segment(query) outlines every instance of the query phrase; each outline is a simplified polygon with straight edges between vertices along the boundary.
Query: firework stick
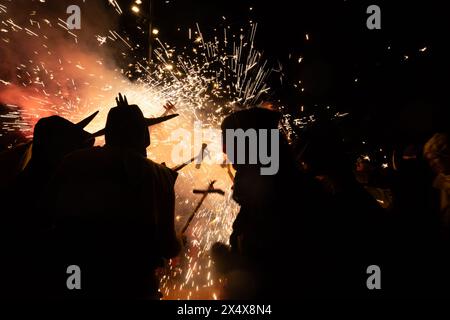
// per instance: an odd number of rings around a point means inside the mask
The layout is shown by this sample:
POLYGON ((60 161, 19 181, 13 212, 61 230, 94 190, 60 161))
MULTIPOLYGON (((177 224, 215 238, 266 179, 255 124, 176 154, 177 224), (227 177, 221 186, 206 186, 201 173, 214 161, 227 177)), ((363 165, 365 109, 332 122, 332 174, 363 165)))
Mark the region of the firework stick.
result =
POLYGON ((191 214, 188 220, 183 228, 181 233, 184 234, 189 226, 195 215, 198 211, 206 198, 210 193, 217 193, 223 195, 225 195, 223 191, 219 189, 214 189, 214 183, 217 181, 211 181, 207 189, 208 190, 194 190, 193 193, 196 194, 203 194, 202 198, 200 200, 194 210, 191 214))
POLYGON ((207 144, 202 144, 202 148, 199 154, 195 157, 194 157, 180 165, 177 166, 171 169, 174 171, 178 171, 184 168, 184 167, 198 159, 200 159, 200 163, 203 159, 204 153, 207 147, 207 144))
POLYGON ((166 116, 171 112, 175 111, 176 109, 175 105, 169 101, 169 102, 165 103, 167 104, 163 106, 165 110, 165 111, 161 116, 161 117, 166 116))
POLYGON ((196 194, 202 194, 209 193, 207 194, 214 193, 219 194, 223 196, 224 194, 225 196, 225 192, 223 190, 219 189, 213 189, 211 190, 193 190, 193 193, 196 194))
POLYGON ((233 184, 234 182, 234 176, 231 169, 232 168, 231 164, 228 164, 227 167, 227 171, 228 175, 230 178, 232 182, 233 184))
MULTIPOLYGON (((202 197, 188 219, 188 220, 182 230, 182 234, 184 234, 191 222, 196 213, 200 208, 202 204, 206 198, 208 194, 208 192, 205 192, 202 197)), ((209 185, 207 190, 209 190, 213 189, 213 184, 214 186, 215 181, 211 181, 209 185)))
POLYGON ((232 183, 234 183, 234 176, 232 170, 232 164, 228 163, 227 164, 227 159, 224 159, 223 164, 222 162, 221 167, 227 170, 227 173, 230 178, 232 183))

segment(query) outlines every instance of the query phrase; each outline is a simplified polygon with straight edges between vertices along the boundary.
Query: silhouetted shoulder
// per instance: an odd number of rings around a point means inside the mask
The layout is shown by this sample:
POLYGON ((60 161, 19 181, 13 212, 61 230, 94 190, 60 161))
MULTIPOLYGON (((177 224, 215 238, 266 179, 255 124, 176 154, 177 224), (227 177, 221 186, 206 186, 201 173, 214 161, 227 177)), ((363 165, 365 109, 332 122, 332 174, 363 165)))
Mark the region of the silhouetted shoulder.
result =
POLYGON ((141 180, 149 176, 158 177, 174 184, 178 174, 172 170, 162 165, 158 164, 136 152, 129 150, 124 150, 119 148, 103 147, 94 147, 87 149, 79 150, 67 156, 60 167, 59 172, 66 172, 72 175, 83 172, 85 173, 90 172, 94 176, 102 175, 107 172, 118 174, 126 174, 130 179, 141 180))
POLYGON ((52 206, 55 207, 56 214, 80 215, 79 214, 104 216, 116 211, 118 215, 122 210, 133 212, 137 215, 153 212, 166 211, 155 207, 159 201, 171 202, 174 197, 173 189, 176 179, 176 174, 169 169, 148 159, 137 152, 120 148, 108 147, 95 147, 87 149, 76 151, 65 158, 57 171, 51 185, 52 206))
POLYGON ((157 163, 149 159, 145 159, 146 165, 148 167, 149 173, 153 176, 155 176, 165 180, 171 184, 173 186, 178 176, 178 173, 167 167, 163 165, 157 163))

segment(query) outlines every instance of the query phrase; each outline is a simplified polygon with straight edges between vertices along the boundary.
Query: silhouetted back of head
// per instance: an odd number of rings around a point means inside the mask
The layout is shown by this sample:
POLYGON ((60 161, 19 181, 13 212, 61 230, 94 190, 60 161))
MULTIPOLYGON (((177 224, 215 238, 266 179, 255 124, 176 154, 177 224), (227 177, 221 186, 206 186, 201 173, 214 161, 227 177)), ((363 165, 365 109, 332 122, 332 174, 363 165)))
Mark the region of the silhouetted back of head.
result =
POLYGON ((223 121, 221 126, 222 130, 231 129, 235 130, 238 129, 248 130, 249 129, 277 129, 281 116, 282 115, 278 112, 263 108, 257 107, 252 108, 239 111, 235 112, 226 117, 223 121))
POLYGON ((352 175, 352 166, 353 166, 351 161, 345 152, 345 146, 336 127, 329 123, 322 123, 311 127, 303 133, 302 141, 296 147, 296 152, 298 160, 306 165, 311 172, 316 175, 352 175))
MULTIPOLYGON (((278 149, 271 151, 274 137, 271 136, 271 130, 277 130, 281 116, 282 115, 278 112, 263 108, 255 107, 237 112, 231 114, 224 119, 221 125, 223 146, 223 152, 226 153, 230 161, 235 165, 239 156, 238 152, 244 151, 247 159, 249 154, 256 149, 260 155, 261 144, 265 143, 268 153, 273 157, 277 157, 280 164, 284 165, 286 160, 289 158, 288 151, 288 142, 279 130, 276 137, 278 149), (242 130, 245 132, 254 131, 257 136, 256 143, 251 143, 250 139, 246 140, 244 149, 237 149, 237 137, 233 137, 234 141, 228 141, 232 135, 227 136, 227 130, 232 130, 237 133, 237 130, 242 130), (234 145, 234 150, 231 155, 227 146, 234 145), (262 137, 260 130, 266 130, 266 135, 262 137), (259 141, 264 138, 268 140, 265 141, 259 141)), ((249 167, 246 165, 238 164, 240 168, 249 167)), ((257 167, 262 165, 258 157, 257 167)))
POLYGON ((32 161, 34 165, 45 166, 50 168, 58 165, 62 158, 68 154, 76 150, 89 147, 94 144, 94 140, 89 133, 83 130, 84 123, 75 124, 59 116, 50 116, 52 117, 43 118, 39 120, 34 129, 33 145, 32 150, 32 161))
POLYGON ((106 145, 109 146, 134 150, 146 156, 146 149, 150 144, 150 139, 147 125, 142 112, 137 105, 114 107, 109 111, 105 130, 105 135, 106 145))

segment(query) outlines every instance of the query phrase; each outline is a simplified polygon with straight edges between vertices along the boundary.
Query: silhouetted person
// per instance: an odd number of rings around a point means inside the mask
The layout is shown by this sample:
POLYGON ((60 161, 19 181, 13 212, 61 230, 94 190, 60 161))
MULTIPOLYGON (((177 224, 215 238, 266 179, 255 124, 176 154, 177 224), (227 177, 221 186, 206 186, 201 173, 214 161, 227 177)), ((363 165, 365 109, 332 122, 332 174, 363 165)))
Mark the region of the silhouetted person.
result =
POLYGON ((422 154, 422 148, 414 144, 408 144, 401 150, 395 151, 394 164, 395 169, 392 189, 393 199, 393 207, 391 215, 394 222, 394 229, 391 247, 397 252, 393 255, 393 282, 396 296, 405 297, 431 297, 440 295, 442 280, 441 264, 438 259, 441 244, 439 214, 439 195, 432 186, 433 180, 433 175, 422 154))
POLYGON ((279 153, 271 144, 270 129, 278 129, 280 113, 261 108, 253 108, 231 114, 222 123, 224 150, 236 171, 234 182, 233 198, 240 206, 240 210, 233 224, 233 230, 230 239, 231 248, 218 244, 214 245, 212 252, 217 261, 218 270, 228 275, 228 285, 224 294, 226 298, 281 298, 286 291, 299 290, 299 294, 312 293, 313 287, 305 282, 309 277, 316 279, 310 272, 311 245, 320 252, 314 240, 307 234, 305 226, 311 226, 309 219, 313 216, 313 204, 320 210, 320 203, 314 203, 317 198, 312 183, 298 172, 287 142, 280 132, 276 139, 279 144, 279 153), (247 141, 244 151, 235 147, 234 155, 228 147, 231 143, 226 135, 226 130, 235 130, 264 129, 269 130, 266 142, 261 134, 256 145, 267 143, 272 160, 277 159, 279 167, 275 174, 265 175, 261 174, 261 168, 266 167, 259 159, 256 164, 250 164, 248 155, 254 146, 247 141), (246 152, 247 163, 238 163, 239 152, 246 152), (299 271, 291 271, 291 267, 299 271))
POLYGON ((55 262, 53 271, 56 294, 68 297, 93 298, 133 298, 154 299, 158 298, 158 280, 154 274, 155 270, 161 263, 162 259, 176 256, 181 248, 174 231, 174 186, 177 176, 175 172, 146 158, 146 149, 150 144, 148 122, 137 105, 130 105, 120 97, 117 107, 111 109, 108 115, 105 131, 106 146, 92 148, 75 152, 65 158, 52 182, 48 195, 48 208, 55 216, 55 257, 61 257, 55 262), (66 268, 73 263, 81 268, 82 290, 69 292, 66 287, 66 268))
POLYGON ((96 113, 76 124, 58 116, 53 116, 40 119, 35 126, 32 146, 25 145, 20 156, 20 160, 12 167, 8 169, 15 173, 11 182, 2 193, 5 209, 2 216, 1 233, 5 240, 1 242, 4 247, 5 257, 3 265, 7 270, 3 273, 6 279, 2 289, 3 294, 10 297, 31 295, 39 285, 29 285, 38 281, 46 246, 47 236, 51 221, 48 212, 40 207, 40 202, 51 178, 64 157, 73 151, 92 146, 95 139, 87 132, 82 129, 95 117, 96 113))
MULTIPOLYGON (((448 297, 450 296, 450 276, 448 270, 450 266, 450 259, 447 252, 450 248, 450 142, 447 134, 441 133, 437 133, 425 144, 423 152, 424 156, 432 170, 435 176, 432 185, 433 189, 437 192, 438 196, 434 199, 436 202, 436 212, 438 228, 437 232, 439 236, 439 244, 435 247, 437 268, 440 272, 436 274, 442 276, 437 279, 441 284, 438 288, 438 295, 448 297)), ((433 211, 428 214, 432 215, 433 211)))
POLYGON ((17 178, 18 175, 22 172, 29 161, 29 159, 31 156, 31 149, 32 143, 28 142, 26 143, 21 143, 8 150, 0 152, 0 192, 5 192, 17 178))
MULTIPOLYGON (((94 139, 90 134, 82 129, 94 118, 96 113, 76 124, 75 124, 59 116, 52 116, 40 119, 35 126, 31 150, 31 158, 25 154, 19 163, 23 168, 11 168, 11 170, 19 171, 18 175, 8 188, 10 193, 10 197, 9 201, 14 209, 17 220, 20 225, 19 228, 22 229, 27 225, 27 227, 36 228, 38 222, 33 220, 43 218, 34 212, 37 207, 43 192, 52 176, 64 157, 75 150, 91 147, 94 143, 94 139), (26 219, 23 215, 29 215, 26 219)), ((27 149, 23 151, 27 154, 27 149)))
POLYGON ((440 192, 440 201, 439 206, 441 226, 446 238, 449 238, 450 222, 450 145, 448 137, 446 134, 436 134, 424 145, 424 157, 425 157, 436 176, 432 186, 440 192))
POLYGON ((332 124, 322 122, 309 129, 303 136, 303 142, 298 149, 298 159, 304 170, 320 182, 322 189, 326 194, 328 209, 324 212, 317 212, 321 217, 322 232, 323 239, 326 243, 325 261, 328 261, 329 272, 323 275, 328 281, 327 291, 335 297, 363 297, 369 292, 365 282, 368 277, 366 270, 371 265, 378 265, 383 269, 382 261, 383 245, 387 242, 386 235, 382 228, 384 224, 384 212, 373 197, 358 183, 354 174, 352 162, 345 153, 345 147, 340 139, 337 131, 332 124))

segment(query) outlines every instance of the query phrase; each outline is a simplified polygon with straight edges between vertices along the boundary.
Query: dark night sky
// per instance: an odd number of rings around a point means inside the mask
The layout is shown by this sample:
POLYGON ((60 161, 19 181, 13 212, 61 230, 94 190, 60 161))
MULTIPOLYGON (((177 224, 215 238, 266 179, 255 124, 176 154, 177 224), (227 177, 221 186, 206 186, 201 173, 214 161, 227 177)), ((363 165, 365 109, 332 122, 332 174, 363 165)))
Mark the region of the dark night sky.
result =
MULTIPOLYGON (((420 1, 310 0, 287 0, 267 1, 245 0, 153 0, 153 25, 160 30, 159 38, 163 41, 180 47, 187 43, 188 28, 195 30, 195 22, 199 23, 203 33, 207 36, 230 25, 237 35, 241 27, 248 27, 250 19, 257 22, 256 46, 275 67, 282 62, 284 78, 281 86, 278 73, 270 80, 274 100, 279 100, 296 114, 302 104, 306 111, 314 113, 329 105, 342 112, 348 111, 351 115, 345 120, 345 129, 348 136, 363 138, 375 144, 421 142, 436 131, 449 131, 449 66, 448 33, 450 29, 450 19, 442 1, 420 1), (366 26, 367 8, 372 3, 381 7, 381 30, 368 30, 366 26), (303 92, 292 86, 302 80, 303 92), (302 64, 297 63, 299 56, 303 57, 302 64), (424 52, 418 51, 424 47, 428 49, 424 52), (310 39, 305 41, 306 32, 310 39)), ((146 44, 148 38, 135 28, 139 22, 145 30, 146 21, 137 19, 130 9, 133 0, 118 0, 125 13, 122 17, 120 29, 137 43, 146 44)), ((105 9, 117 18, 116 12, 105 2, 105 9)), ((142 0, 142 9, 149 5, 149 0, 142 0)), ((142 56, 147 53, 143 49, 142 56)))
POLYGON ((279 61, 283 64, 285 77, 282 87, 277 78, 273 83, 275 96, 295 109, 299 106, 331 105, 342 111, 351 111, 352 117, 350 127, 358 134, 365 134, 380 140, 393 139, 394 135, 403 139, 416 139, 436 130, 446 129, 449 116, 448 110, 449 102, 447 92, 449 64, 446 46, 449 23, 442 2, 418 1, 358 1, 354 0, 324 1, 295 1, 279 0, 275 1, 225 0, 205 1, 195 0, 153 0, 155 25, 161 30, 160 37, 172 43, 178 39, 186 38, 187 27, 195 28, 195 22, 199 23, 204 33, 215 28, 221 29, 229 24, 234 28, 248 25, 249 18, 259 23, 256 39, 256 44, 274 64, 279 61), (382 30, 368 30, 366 26, 366 8, 371 4, 380 5, 382 16, 382 30), (301 80, 305 86, 304 94, 292 87, 292 83, 301 80), (304 59, 300 65, 297 61, 301 55, 304 59), (308 42, 305 38, 306 33, 311 37, 308 42), (427 47, 425 53, 418 50, 427 47), (182 28, 181 32, 177 31, 178 26, 182 28))

